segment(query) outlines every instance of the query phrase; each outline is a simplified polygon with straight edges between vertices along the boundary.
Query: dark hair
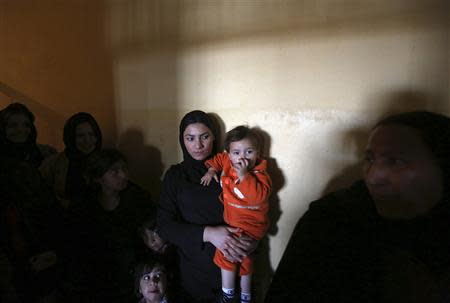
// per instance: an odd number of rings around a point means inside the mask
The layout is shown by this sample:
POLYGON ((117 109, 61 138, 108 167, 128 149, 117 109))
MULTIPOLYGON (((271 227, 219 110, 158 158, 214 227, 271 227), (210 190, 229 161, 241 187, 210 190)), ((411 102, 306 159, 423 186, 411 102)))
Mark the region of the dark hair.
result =
MULTIPOLYGON (((213 149, 211 154, 215 154, 217 150, 217 139, 218 137, 217 132, 217 128, 214 122, 208 114, 202 111, 198 110, 194 110, 186 114, 182 119, 180 123, 179 130, 179 140, 183 153, 184 160, 186 161, 197 162, 189 154, 184 144, 183 134, 186 128, 191 124, 199 123, 203 124, 208 127, 214 137, 213 149)), ((204 161, 199 161, 202 163, 204 161)))
POLYGON ((76 127, 81 124, 86 122, 90 124, 96 137, 97 137, 97 141, 95 150, 100 150, 102 143, 102 134, 98 124, 95 119, 91 114, 84 112, 80 112, 71 116, 65 123, 63 133, 63 140, 66 147, 65 153, 71 155, 81 152, 76 148, 76 127))
POLYGON ((96 179, 100 178, 116 163, 120 161, 127 162, 125 156, 116 149, 105 149, 103 150, 97 151, 91 154, 87 160, 85 174, 91 184, 96 179))
POLYGON ((162 258, 156 256, 152 256, 146 258, 137 264, 134 270, 134 288, 136 296, 141 297, 140 290, 140 281, 143 276, 152 272, 155 267, 159 266, 163 267, 166 273, 167 279, 167 285, 170 285, 171 276, 167 269, 168 268, 165 262, 162 258))
POLYGON ((255 146, 258 152, 261 150, 259 150, 261 145, 260 138, 256 131, 253 129, 243 125, 234 128, 228 132, 227 132, 224 145, 225 145, 225 149, 228 153, 229 151, 230 145, 232 142, 236 142, 241 140, 246 139, 250 140, 255 146))
POLYGON ((157 221, 156 208, 153 208, 153 211, 152 211, 150 216, 146 218, 146 219, 139 228, 138 232, 139 232, 140 235, 143 236, 145 232, 145 230, 157 231, 157 221))
POLYGON ((25 105, 21 103, 16 102, 10 104, 2 110, 0 112, 0 131, 5 140, 6 138, 5 130, 9 120, 13 115, 22 114, 28 118, 30 122, 31 132, 26 142, 35 142, 37 137, 37 131, 34 124, 35 120, 35 116, 25 105))
POLYGON ((0 111, 0 153, 14 159, 18 159, 27 161, 33 164, 33 166, 37 167, 42 163, 43 156, 36 143, 37 135, 37 131, 34 124, 35 116, 24 104, 15 102, 17 103, 12 103, 0 111), (6 129, 9 119, 15 115, 23 115, 27 117, 30 122, 30 133, 24 143, 12 143, 6 136, 6 129))
POLYGON ((438 164, 442 172, 443 176, 444 194, 449 198, 447 194, 450 189, 450 118, 440 114, 426 111, 412 111, 414 112, 409 112, 391 115, 381 120, 375 125, 374 129, 380 126, 393 125, 403 125, 417 130, 423 141, 429 148, 438 164))

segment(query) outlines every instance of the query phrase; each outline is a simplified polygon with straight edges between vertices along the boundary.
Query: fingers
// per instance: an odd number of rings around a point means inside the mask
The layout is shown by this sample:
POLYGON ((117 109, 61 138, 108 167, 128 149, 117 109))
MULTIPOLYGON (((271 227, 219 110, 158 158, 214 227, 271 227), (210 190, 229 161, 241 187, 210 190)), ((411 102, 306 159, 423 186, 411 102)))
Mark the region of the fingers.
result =
POLYGON ((219 183, 219 179, 217 175, 214 175, 214 178, 217 183, 219 183))
POLYGON ((243 168, 247 168, 249 164, 249 162, 246 158, 242 158, 241 161, 243 168))
POLYGON ((204 186, 208 186, 210 182, 211 179, 207 176, 205 176, 201 178, 200 183, 200 184, 204 186))
POLYGON ((230 243, 228 246, 227 251, 227 252, 229 255, 228 259, 233 260, 235 260, 235 262, 242 262, 243 257, 245 257, 245 251, 244 251, 237 246, 230 243))

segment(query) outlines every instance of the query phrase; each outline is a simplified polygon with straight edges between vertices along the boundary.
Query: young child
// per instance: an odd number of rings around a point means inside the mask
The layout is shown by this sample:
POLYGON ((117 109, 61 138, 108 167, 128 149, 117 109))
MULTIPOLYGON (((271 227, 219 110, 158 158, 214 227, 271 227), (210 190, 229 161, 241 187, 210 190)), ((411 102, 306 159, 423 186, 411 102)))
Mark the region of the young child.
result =
POLYGON ((139 303, 169 303, 168 296, 169 274, 167 271, 165 263, 156 258, 147 258, 136 266, 135 271, 135 289, 136 295, 140 298, 139 303))
POLYGON ((144 222, 140 230, 143 241, 146 246, 155 254, 160 255, 164 255, 167 251, 169 246, 167 242, 159 236, 158 231, 156 219, 156 215, 153 215, 144 222))
MULTIPOLYGON (((266 160, 260 158, 259 154, 260 145, 259 138, 255 131, 245 126, 238 126, 227 133, 225 141, 225 152, 219 154, 204 163, 209 167, 208 172, 201 178, 201 184, 208 185, 213 178, 218 182, 217 172, 221 171, 220 181, 222 188, 221 199, 224 205, 224 220, 228 225, 241 229, 243 233, 257 240, 261 239, 267 231, 269 223, 267 214, 269 206, 268 199, 271 189, 271 180, 266 171, 267 164, 266 160)), ((221 268, 222 284, 222 293, 221 302, 234 302, 234 288, 237 264, 227 260, 221 251, 217 249, 213 261, 221 268)), ((252 258, 247 256, 241 261, 239 272, 241 278, 240 282, 241 290, 241 303, 247 303, 251 301, 251 290, 252 258)))

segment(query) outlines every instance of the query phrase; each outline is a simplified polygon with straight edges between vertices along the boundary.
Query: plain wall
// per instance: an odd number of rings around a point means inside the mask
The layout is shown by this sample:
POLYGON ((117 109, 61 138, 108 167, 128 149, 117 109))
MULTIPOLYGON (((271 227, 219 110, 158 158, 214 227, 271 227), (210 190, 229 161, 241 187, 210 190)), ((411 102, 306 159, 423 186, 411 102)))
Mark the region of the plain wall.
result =
POLYGON ((260 127, 266 138, 265 156, 270 159, 274 188, 272 199, 272 228, 260 254, 260 288, 264 289, 279 261, 295 224, 311 201, 360 177, 359 162, 371 124, 387 113, 421 108, 450 114, 449 80, 450 56, 449 28, 449 3, 444 0, 372 0, 350 1, 327 0, 195 1, 167 0, 54 1, 44 0, 30 4, 23 1, 0 1, 0 93, 0 101, 7 102, 8 96, 15 93, 23 96, 37 114, 41 141, 62 147, 59 137, 64 120, 75 111, 89 111, 97 117, 109 142, 117 144, 129 157, 132 177, 158 197, 161 176, 167 167, 182 160, 178 143, 178 123, 183 115, 192 109, 201 109, 218 116, 224 132, 240 124, 260 127))

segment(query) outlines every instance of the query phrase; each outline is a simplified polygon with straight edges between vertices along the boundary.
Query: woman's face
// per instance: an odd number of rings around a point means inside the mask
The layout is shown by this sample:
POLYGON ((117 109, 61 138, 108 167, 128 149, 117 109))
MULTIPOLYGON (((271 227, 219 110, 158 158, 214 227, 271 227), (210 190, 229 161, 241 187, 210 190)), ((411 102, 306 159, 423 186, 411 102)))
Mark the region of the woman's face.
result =
POLYGON ((97 181, 101 186, 104 192, 119 192, 126 188, 128 181, 128 169, 126 163, 121 160, 112 165, 104 174, 102 177, 97 180, 97 181))
POLYGON ((201 123, 194 123, 187 126, 183 134, 183 138, 185 146, 190 156, 196 160, 205 160, 211 154, 213 147, 214 137, 210 129, 201 123))
POLYGON ((81 152, 85 154, 88 154, 92 152, 96 148, 97 140, 98 140, 96 135, 90 123, 88 122, 83 122, 76 126, 75 131, 75 144, 77 149, 81 152))
POLYGON ((425 214, 440 201, 443 191, 443 178, 441 170, 428 147, 422 140, 417 130, 402 125, 387 125, 378 127, 372 131, 366 150, 364 174, 365 182, 379 214, 383 217, 393 219, 410 219, 425 214))
POLYGON ((31 122, 27 116, 27 115, 18 113, 20 114, 15 114, 11 116, 8 120, 5 130, 5 134, 7 139, 13 143, 24 143, 27 141, 28 137, 31 133, 31 122))
POLYGON ((163 266, 157 265, 153 269, 150 273, 143 275, 140 280, 140 291, 146 303, 159 303, 166 293, 167 283, 167 275, 165 270, 163 266))

